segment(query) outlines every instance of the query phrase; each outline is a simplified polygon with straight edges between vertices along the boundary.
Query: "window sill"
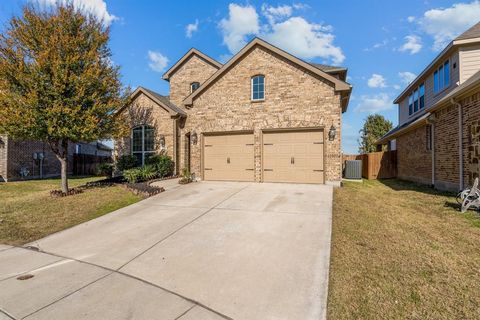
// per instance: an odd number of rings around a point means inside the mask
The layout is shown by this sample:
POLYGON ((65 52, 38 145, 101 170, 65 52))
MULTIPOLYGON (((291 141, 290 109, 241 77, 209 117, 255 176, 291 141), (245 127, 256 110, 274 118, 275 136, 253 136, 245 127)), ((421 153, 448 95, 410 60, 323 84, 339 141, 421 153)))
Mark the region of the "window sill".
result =
POLYGON ((449 84, 449 85, 443 88, 439 91, 438 92, 434 92, 433 98, 434 97, 436 97, 442 94, 450 88, 451 84, 449 84))
POLYGON ((252 99, 251 98, 251 103, 258 103, 265 102, 265 99, 254 99, 256 100, 252 99))

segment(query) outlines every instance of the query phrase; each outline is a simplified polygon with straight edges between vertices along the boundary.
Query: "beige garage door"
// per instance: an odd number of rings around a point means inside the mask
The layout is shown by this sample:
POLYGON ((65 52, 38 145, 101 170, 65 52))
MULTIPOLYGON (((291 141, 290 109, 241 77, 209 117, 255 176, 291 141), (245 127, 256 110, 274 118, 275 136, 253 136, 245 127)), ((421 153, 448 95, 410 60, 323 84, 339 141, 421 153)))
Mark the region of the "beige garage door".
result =
POLYGON ((307 183, 324 183, 324 168, 323 164, 324 156, 324 146, 323 131, 315 131, 294 131, 263 133, 263 181, 268 182, 284 182, 307 183))
POLYGON ((253 134, 228 134, 224 135, 204 136, 204 180, 220 180, 243 181, 254 181, 254 145, 253 134))

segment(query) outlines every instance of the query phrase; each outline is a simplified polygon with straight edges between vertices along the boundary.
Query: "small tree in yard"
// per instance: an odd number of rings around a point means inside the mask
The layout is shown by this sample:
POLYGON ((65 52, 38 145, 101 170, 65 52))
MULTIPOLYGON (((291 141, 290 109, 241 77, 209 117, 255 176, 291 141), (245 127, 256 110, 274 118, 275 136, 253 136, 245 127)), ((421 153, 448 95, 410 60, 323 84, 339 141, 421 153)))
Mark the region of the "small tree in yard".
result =
POLYGON ((48 143, 61 163, 61 188, 63 193, 68 193, 67 166, 69 142, 90 142, 124 134, 126 127, 125 119, 115 112, 128 102, 128 92, 122 88, 119 71, 110 61, 111 52, 108 47, 109 29, 100 21, 91 14, 84 14, 73 6, 71 2, 59 2, 57 6, 43 11, 37 7, 28 5, 24 7, 22 16, 12 18, 5 32, 0 35, 0 130, 16 139, 40 140, 48 143))
POLYGON ((362 135, 359 140, 359 151, 361 154, 368 153, 376 151, 376 146, 375 142, 391 130, 393 126, 392 122, 386 119, 382 115, 376 114, 372 114, 374 115, 369 115, 366 119, 362 129, 358 132, 362 135))

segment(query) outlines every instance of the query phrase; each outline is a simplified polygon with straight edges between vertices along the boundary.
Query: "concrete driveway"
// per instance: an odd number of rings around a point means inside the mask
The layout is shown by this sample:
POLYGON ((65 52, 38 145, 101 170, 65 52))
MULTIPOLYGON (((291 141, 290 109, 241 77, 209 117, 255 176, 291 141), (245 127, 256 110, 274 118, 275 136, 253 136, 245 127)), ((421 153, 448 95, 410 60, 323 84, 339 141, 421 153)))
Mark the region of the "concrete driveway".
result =
POLYGON ((331 228, 332 187, 320 185, 235 183, 231 182, 200 182, 168 190, 161 194, 104 216, 29 244, 31 249, 0 246, 0 319, 179 319, 184 320, 249 319, 325 319, 331 228), (18 281, 17 276, 29 274, 35 277, 18 281))

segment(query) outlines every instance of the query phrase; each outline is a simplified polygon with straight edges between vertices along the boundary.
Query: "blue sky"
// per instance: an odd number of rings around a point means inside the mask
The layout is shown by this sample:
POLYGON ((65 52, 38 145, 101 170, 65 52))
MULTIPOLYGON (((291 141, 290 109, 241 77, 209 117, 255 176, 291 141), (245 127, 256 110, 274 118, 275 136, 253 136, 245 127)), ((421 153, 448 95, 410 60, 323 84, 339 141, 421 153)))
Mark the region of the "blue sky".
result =
MULTIPOLYGON (((85 0, 74 0, 75 3, 103 18, 111 28, 111 45, 114 63, 120 65, 124 83, 133 87, 141 85, 163 94, 168 95, 168 83, 161 79, 163 72, 193 46, 223 63, 244 44, 256 35, 308 61, 346 66, 349 70, 349 81, 354 88, 348 111, 343 116, 343 152, 354 153, 358 150, 358 132, 366 116, 375 112, 382 114, 397 125, 397 108, 392 102, 414 75, 419 73, 451 39, 480 20, 480 1, 423 1, 419 0, 389 1, 374 0, 326 1, 238 1, 209 1, 85 0)), ((4 28, 9 18, 18 13, 25 2, 39 2, 47 6, 56 0, 1 0, 0 5, 0 28, 4 28)))

